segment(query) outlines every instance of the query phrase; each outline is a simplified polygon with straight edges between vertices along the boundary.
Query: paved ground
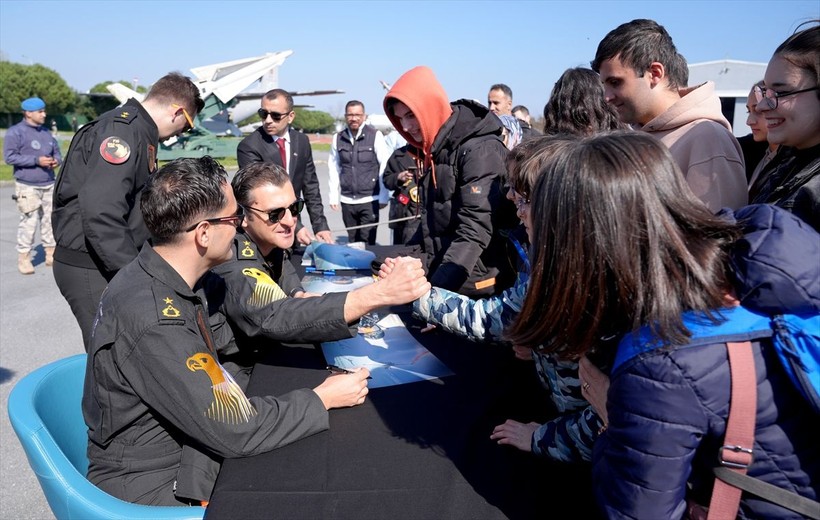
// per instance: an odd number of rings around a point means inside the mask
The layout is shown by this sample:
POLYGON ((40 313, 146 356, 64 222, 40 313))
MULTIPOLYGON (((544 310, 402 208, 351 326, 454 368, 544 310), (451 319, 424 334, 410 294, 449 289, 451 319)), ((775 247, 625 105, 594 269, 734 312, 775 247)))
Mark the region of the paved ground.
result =
MULTIPOLYGON (((35 260, 35 275, 21 276, 16 269, 16 233, 18 218, 15 204, 11 199, 13 184, 0 185, 0 400, 2 407, 0 422, 0 520, 46 519, 54 518, 8 420, 7 401, 11 389, 18 380, 40 366, 67 356, 83 352, 81 334, 67 304, 57 289, 50 268, 44 265, 44 252, 38 244, 35 260)), ((326 209, 325 213, 332 230, 342 229, 341 213, 332 211, 327 204, 327 153, 319 152, 315 156, 326 209)), ((377 238, 379 244, 390 244, 390 231, 386 225, 380 225, 377 238)), ((387 209, 381 212, 381 221, 387 220, 387 209)), ((338 237, 346 239, 346 233, 338 233, 338 237)))

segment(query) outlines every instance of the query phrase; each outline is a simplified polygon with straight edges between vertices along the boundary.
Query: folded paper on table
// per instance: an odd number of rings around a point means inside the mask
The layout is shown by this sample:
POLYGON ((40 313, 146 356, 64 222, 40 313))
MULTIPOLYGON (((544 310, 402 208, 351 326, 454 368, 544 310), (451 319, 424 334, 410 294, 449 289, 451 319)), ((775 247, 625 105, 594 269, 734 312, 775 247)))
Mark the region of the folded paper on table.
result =
POLYGON ((307 292, 321 294, 337 292, 348 292, 353 290, 373 283, 374 279, 372 275, 363 276, 361 275, 330 275, 319 273, 307 273, 302 279, 302 286, 307 292))
POLYGON ((367 270, 371 270, 371 262, 376 258, 373 252, 350 246, 335 244, 328 244, 315 241, 306 247, 303 257, 302 265, 312 265, 321 270, 332 270, 337 269, 342 270, 346 269, 367 270))
POLYGON ((338 341, 322 343, 322 349, 327 363, 346 369, 353 370, 359 367, 367 367, 370 371, 372 380, 368 382, 368 388, 375 388, 436 379, 454 374, 453 372, 412 336, 398 315, 390 314, 377 322, 376 327, 380 329, 378 334, 372 334, 371 328, 364 329, 360 328, 360 333, 354 338, 338 341))

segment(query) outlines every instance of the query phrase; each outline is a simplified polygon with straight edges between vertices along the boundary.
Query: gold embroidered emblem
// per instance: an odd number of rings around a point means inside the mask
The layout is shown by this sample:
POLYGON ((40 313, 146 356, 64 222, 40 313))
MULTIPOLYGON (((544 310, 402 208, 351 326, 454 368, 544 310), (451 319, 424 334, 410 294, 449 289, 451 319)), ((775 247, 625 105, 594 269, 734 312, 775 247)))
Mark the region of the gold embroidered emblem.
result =
POLYGON ((418 188, 419 187, 415 186, 409 190, 409 194, 411 199, 414 203, 418 203, 418 188))
POLYGON ((171 318, 179 317, 181 312, 172 305, 173 301, 171 298, 165 298, 164 301, 167 305, 162 311, 163 316, 171 318))
POLYGON ((247 268, 242 270, 243 274, 255 280, 253 292, 248 300, 248 304, 255 307, 260 307, 280 299, 287 297, 283 290, 273 281, 267 273, 255 268, 247 268))
POLYGON ((248 241, 244 241, 244 249, 242 249, 240 253, 243 257, 247 258, 251 258, 254 256, 254 252, 252 248, 250 246, 250 242, 248 241))
POLYGON ((229 373, 209 354, 200 352, 186 359, 186 367, 193 372, 204 371, 210 379, 214 399, 209 408, 203 413, 210 419, 224 423, 235 424, 242 422, 249 422, 251 417, 256 416, 257 412, 244 393, 229 373))

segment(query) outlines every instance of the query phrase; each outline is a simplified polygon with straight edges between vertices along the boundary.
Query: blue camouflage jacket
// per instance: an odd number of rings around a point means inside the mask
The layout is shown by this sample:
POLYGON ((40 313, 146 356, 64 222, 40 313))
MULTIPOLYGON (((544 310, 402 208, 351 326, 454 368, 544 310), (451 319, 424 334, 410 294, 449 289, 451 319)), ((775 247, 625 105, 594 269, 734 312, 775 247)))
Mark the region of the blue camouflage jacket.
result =
MULTIPOLYGON (((533 349, 533 357, 540 381, 549 392, 552 400, 561 415, 539 427, 533 434, 532 445, 533 453, 566 462, 587 461, 591 459, 593 442, 603 423, 587 401, 582 397, 577 362, 559 360, 555 356, 533 349)), ((520 272, 515 284, 500 295, 486 299, 474 300, 462 295, 435 287, 427 294, 414 303, 414 315, 447 331, 476 342, 501 342, 502 333, 520 311, 528 285, 528 276, 520 272)))

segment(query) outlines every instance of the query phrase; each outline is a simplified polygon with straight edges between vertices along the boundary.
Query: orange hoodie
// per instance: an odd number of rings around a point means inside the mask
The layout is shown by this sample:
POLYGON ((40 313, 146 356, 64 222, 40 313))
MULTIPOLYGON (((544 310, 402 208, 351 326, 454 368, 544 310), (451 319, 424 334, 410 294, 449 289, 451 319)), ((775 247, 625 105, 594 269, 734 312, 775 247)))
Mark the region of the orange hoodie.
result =
POLYGON ((425 168, 432 166, 431 149, 439 130, 453 113, 448 96, 430 68, 423 66, 419 66, 410 70, 401 76, 386 95, 383 103, 386 114, 395 128, 410 144, 421 151, 425 168), (417 118, 422 132, 422 143, 418 142, 405 132, 398 119, 393 113, 391 99, 403 102, 417 118))

